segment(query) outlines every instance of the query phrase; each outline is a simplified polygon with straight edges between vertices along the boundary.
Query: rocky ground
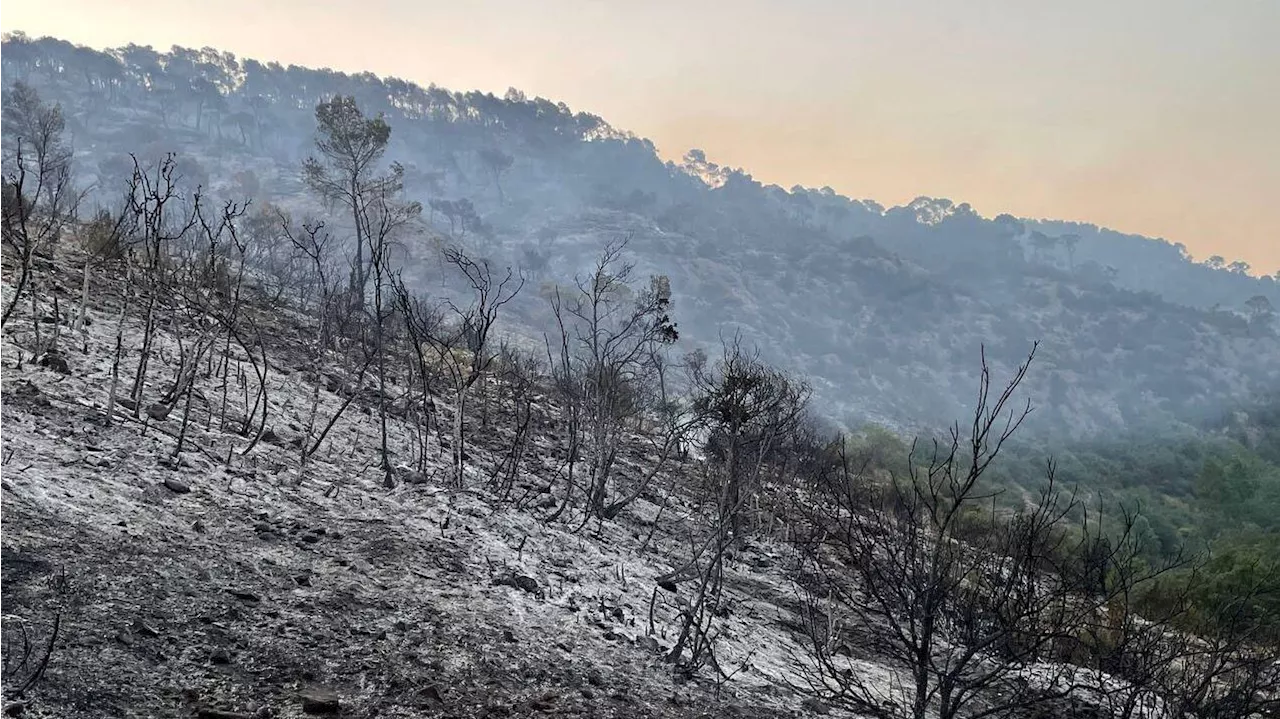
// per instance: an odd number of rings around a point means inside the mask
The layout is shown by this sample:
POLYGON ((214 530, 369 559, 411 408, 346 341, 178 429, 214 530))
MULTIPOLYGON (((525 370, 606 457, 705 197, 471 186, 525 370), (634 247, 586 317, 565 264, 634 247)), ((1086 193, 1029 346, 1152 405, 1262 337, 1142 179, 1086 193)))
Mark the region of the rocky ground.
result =
MULTIPOLYGON (((687 519, 693 511, 677 491, 661 522, 654 521, 668 488, 682 486, 678 472, 612 522, 578 527, 579 522, 547 522, 538 506, 515 507, 475 489, 451 490, 431 475, 387 489, 377 469, 372 417, 354 405, 304 472, 289 442, 314 389, 288 357, 288 339, 302 330, 281 321, 270 379, 273 437, 241 456, 248 441, 198 411, 186 451, 173 460, 179 415, 137 420, 120 407, 108 424, 105 412, 116 315, 108 285, 84 335, 65 338, 60 359, 42 366, 28 354, 30 317, 7 326, 3 350, 2 574, 7 711, 29 717, 292 717, 315 713, 353 717, 597 717, 802 716, 829 712, 791 689, 799 646, 793 633, 795 593, 785 576, 786 547, 763 540, 733 559, 719 655, 732 680, 682 679, 662 657, 676 627, 674 597, 654 583, 688 544, 687 519), (52 639, 44 673, 19 702, 13 693, 39 666, 52 639)), ((78 279, 71 272, 51 285, 67 310, 78 297, 78 279)), ((476 468, 486 463, 485 433, 477 429, 476 468)), ((393 442, 408 447, 407 427, 394 424, 393 442)), ((324 407, 334 409, 341 398, 322 387, 324 407)), ((172 372, 162 348, 154 376, 172 372)), ((127 319, 126 343, 135 342, 138 328, 127 319)), ((526 485, 545 483, 534 466, 526 485)), ((551 454, 550 438, 542 437, 540 454, 551 454)))

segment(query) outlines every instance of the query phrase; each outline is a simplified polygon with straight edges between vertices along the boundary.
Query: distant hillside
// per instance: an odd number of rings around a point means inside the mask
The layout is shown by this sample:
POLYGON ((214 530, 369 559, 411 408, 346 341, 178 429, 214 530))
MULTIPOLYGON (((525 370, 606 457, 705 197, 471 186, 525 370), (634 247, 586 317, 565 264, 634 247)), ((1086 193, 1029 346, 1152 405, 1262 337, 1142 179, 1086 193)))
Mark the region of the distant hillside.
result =
MULTIPOLYGON (((1034 425, 1079 437, 1126 427, 1181 424, 1217 414, 1232 402, 1280 389, 1280 344, 1274 307, 1280 307, 1280 281, 1220 258, 1196 264, 1180 246, 1085 225, 981 216, 967 205, 927 197, 893 209, 819 189, 768 187, 693 150, 679 163, 662 162, 651 143, 612 127, 604 119, 512 90, 503 97, 420 86, 401 80, 245 60, 212 49, 159 52, 138 45, 100 53, 61 41, 13 35, 2 44, 4 87, 22 81, 63 107, 75 145, 80 182, 95 186, 94 200, 109 205, 134 153, 145 162, 177 150, 186 179, 228 197, 249 197, 302 211, 319 208, 303 192, 298 164, 312 149, 315 104, 335 94, 353 95, 365 113, 384 113, 393 130, 388 158, 404 164, 408 194, 423 201, 430 229, 499 260, 521 265, 537 283, 566 281, 588 264, 607 239, 630 234, 629 250, 641 270, 670 276, 677 320, 691 348, 737 330, 760 346, 766 357, 811 379, 824 406, 839 422, 874 420, 901 427, 934 426, 964 413, 981 344, 1002 372, 1036 340, 1044 342, 1029 383, 1038 406, 1034 425)), ((426 241, 407 250, 409 268, 430 255, 426 241)), ((535 324, 538 309, 530 304, 522 316, 535 324)))

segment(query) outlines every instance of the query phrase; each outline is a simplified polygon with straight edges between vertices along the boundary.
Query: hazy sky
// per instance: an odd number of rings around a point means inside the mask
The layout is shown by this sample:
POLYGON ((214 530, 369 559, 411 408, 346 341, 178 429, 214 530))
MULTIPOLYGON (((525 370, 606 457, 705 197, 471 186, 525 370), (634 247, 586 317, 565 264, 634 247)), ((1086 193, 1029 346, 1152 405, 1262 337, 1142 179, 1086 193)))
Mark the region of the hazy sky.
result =
POLYGON ((1185 243, 1198 259, 1217 253, 1274 273, 1280 262, 1280 0, 938 0, 644 1, 499 0, 439 2, 404 0, 4 0, 0 26, 99 47, 126 44, 213 46, 244 57, 389 75, 459 89, 503 91, 511 85, 601 115, 614 125, 652 139, 668 158, 697 146, 718 164, 743 167, 761 181, 833 187, 846 194, 896 205, 923 194, 970 202, 981 213, 1077 219, 1185 243))

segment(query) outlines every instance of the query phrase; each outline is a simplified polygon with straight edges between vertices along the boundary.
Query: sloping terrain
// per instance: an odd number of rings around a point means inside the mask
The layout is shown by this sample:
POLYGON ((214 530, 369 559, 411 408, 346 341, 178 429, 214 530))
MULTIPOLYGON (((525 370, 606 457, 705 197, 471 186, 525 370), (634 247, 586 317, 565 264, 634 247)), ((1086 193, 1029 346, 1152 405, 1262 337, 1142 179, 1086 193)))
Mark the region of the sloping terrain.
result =
MULTIPOLYGON (((522 271, 529 284, 496 326, 502 336, 531 338, 551 359, 549 295, 596 259, 605 241, 625 235, 638 272, 666 275, 683 337, 670 357, 739 330, 764 356, 813 386, 825 417, 930 428, 972 411, 972 366, 981 351, 1000 376, 1042 340, 1031 388, 1040 429, 1067 436, 1186 422, 1280 383, 1280 345, 1267 294, 1243 312, 1134 290, 1087 235, 1078 258, 1027 224, 928 199, 890 210, 823 191, 767 187, 692 153, 683 166, 661 163, 651 145, 546 100, 451 93, 396 81, 239 61, 210 51, 159 54, 135 47, 108 54, 7 39, 4 67, 65 107, 81 180, 95 179, 104 212, 28 248, 34 271, 3 336, 3 563, 6 697, 26 682, 25 701, 6 710, 31 716, 297 716, 304 712, 368 716, 770 716, 832 712, 795 689, 806 621, 784 514, 794 504, 767 493, 805 491, 764 481, 751 502, 752 540, 729 553, 725 597, 713 613, 717 665, 688 673, 666 661, 690 588, 660 580, 710 535, 709 466, 696 456, 668 464, 620 515, 593 521, 556 508, 566 491, 559 469, 573 450, 556 392, 533 391, 530 446, 508 490, 492 494, 519 422, 495 373, 481 373, 467 407, 466 477, 454 485, 440 418, 458 415, 440 395, 416 399, 409 337, 383 338, 386 304, 357 317, 339 279, 323 302, 291 301, 311 290, 284 242, 274 204, 301 217, 324 210, 298 180, 299 160, 311 150, 316 100, 348 91, 371 113, 385 111, 396 130, 386 159, 405 162, 405 199, 423 199, 422 219, 395 238, 392 266, 433 304, 454 290, 436 263, 445 244, 522 271), (231 281, 225 237, 157 210, 134 234, 130 281, 108 231, 113 213, 147 215, 146 201, 122 211, 112 189, 135 148, 143 166, 179 149, 177 206, 202 186, 207 209, 227 198, 265 200, 237 222, 249 246, 247 285, 231 281), (385 437, 392 473, 380 468, 379 406, 388 407, 385 437), (336 418, 310 457, 316 419, 336 418), (137 403, 123 401, 134 375, 147 377, 137 403), (389 367, 385 392, 366 369, 389 367)), ((871 648, 885 629, 866 621, 835 647, 880 698, 903 688, 871 648)), ((612 481, 629 488, 654 465, 656 453, 638 428, 624 440, 612 481)), ((1274 292, 1275 282, 1196 266, 1216 298, 1274 292)), ((1270 506, 1246 462, 1213 510, 1270 506)), ((1024 689, 1049 676, 1039 656, 1013 673, 1024 689)), ((6 252, 5 299, 26 274, 6 252)), ((347 233, 326 213, 339 246, 347 233)), ((1040 467, 1006 479, 1017 486, 1040 467)), ((348 247, 329 248, 340 266, 348 247)))
MULTIPOLYGON (((718 656, 733 682, 681 681, 660 654, 671 646, 676 608, 673 596, 653 583, 681 552, 683 517, 693 512, 677 488, 697 470, 691 462, 654 495, 605 524, 546 523, 536 501, 545 479, 529 473, 527 499, 517 507, 476 490, 449 490, 432 474, 384 488, 367 408, 353 406, 303 472, 287 440, 315 388, 288 365, 285 349, 296 331, 279 312, 270 378, 272 438, 242 455, 249 441, 197 410, 181 456, 173 458, 179 417, 137 420, 119 406, 109 426, 104 422, 119 284, 107 286, 83 335, 62 341, 67 374, 21 357, 14 342, 5 340, 3 363, 3 575, 6 642, 28 633, 37 664, 57 617, 58 631, 44 676, 23 716, 231 716, 215 712, 299 717, 303 693, 335 691, 343 716, 784 716, 803 708, 788 684, 792 654, 800 649, 786 628, 795 598, 783 573, 788 552, 765 541, 734 559, 718 656), (665 519, 652 521, 665 501, 665 519)), ((475 430, 474 472, 488 465, 486 445, 496 449, 501 439, 475 430)), ((73 277, 61 273, 54 282, 64 307, 73 305, 73 277)), ((158 377, 168 373, 174 337, 161 334, 158 377)), ((9 339, 29 340, 30 316, 12 322, 9 339)), ((203 376, 198 390, 213 398, 219 379, 203 376)), ((540 437, 539 455, 555 453, 553 438, 540 437)), ((139 328, 125 319, 126 343, 136 342, 139 328)), ((409 440, 397 422, 392 439, 400 447, 409 440)), ((327 409, 341 398, 320 388, 327 409)))

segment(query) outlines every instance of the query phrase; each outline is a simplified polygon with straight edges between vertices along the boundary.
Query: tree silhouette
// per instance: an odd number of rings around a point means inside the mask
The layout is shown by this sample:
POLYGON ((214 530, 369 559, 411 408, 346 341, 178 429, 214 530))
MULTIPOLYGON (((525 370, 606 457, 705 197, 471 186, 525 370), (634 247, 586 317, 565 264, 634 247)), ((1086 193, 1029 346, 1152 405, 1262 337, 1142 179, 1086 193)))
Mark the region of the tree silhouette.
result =
POLYGON ((481 160, 490 172, 498 192, 500 203, 506 204, 501 184, 501 175, 511 168, 514 161, 513 157, 497 149, 486 148, 480 151, 479 155, 481 160))
POLYGON ((1060 236, 1059 240, 1062 245, 1068 254, 1069 268, 1074 271, 1075 263, 1075 251, 1079 244, 1081 237, 1077 234, 1072 233, 1060 236))
POLYGON ((353 98, 339 95, 317 105, 315 113, 317 128, 315 146, 321 157, 308 157, 303 164, 303 178, 309 188, 328 201, 341 203, 351 212, 355 234, 355 254, 349 288, 355 293, 358 302, 366 287, 368 270, 364 255, 366 228, 362 219, 367 213, 366 203, 371 194, 377 194, 388 185, 398 187, 401 181, 400 174, 376 175, 376 164, 385 152, 392 130, 381 114, 372 118, 365 117, 353 98))

